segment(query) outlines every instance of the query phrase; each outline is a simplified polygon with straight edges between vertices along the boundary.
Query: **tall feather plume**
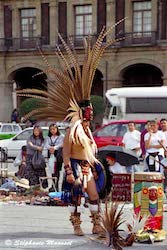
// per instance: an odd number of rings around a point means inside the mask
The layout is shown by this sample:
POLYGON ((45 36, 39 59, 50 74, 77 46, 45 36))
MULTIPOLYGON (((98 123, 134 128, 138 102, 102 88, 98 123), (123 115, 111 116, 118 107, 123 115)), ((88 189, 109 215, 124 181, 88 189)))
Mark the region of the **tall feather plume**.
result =
POLYGON ((128 221, 127 226, 129 232, 128 235, 125 240, 126 242, 126 246, 132 246, 134 242, 136 239, 136 234, 137 234, 139 230, 143 230, 145 225, 148 218, 148 215, 146 214, 142 216, 141 216, 140 212, 139 214, 133 214, 132 219, 130 224, 128 221))
POLYGON ((102 222, 105 230, 107 234, 108 242, 108 246, 109 246, 113 247, 111 248, 117 250, 122 250, 122 246, 123 248, 125 245, 125 241, 123 237, 122 237, 120 233, 124 231, 124 230, 120 228, 121 225, 125 223, 125 219, 123 217, 123 210, 124 206, 123 204, 121 208, 118 207, 118 203, 108 203, 106 202, 105 206, 105 210, 102 215, 102 222))
MULTIPOLYGON (((90 100, 91 89, 95 73, 101 58, 108 47, 119 40, 115 40, 109 39, 105 43, 104 40, 110 33, 115 25, 114 25, 106 30, 104 26, 93 46, 92 37, 90 36, 84 38, 84 42, 85 52, 84 59, 81 67, 76 54, 75 50, 70 48, 74 48, 72 41, 70 41, 70 46, 66 43, 60 34, 58 34, 64 48, 63 52, 57 45, 56 56, 60 64, 60 68, 56 68, 51 65, 41 50, 40 48, 39 51, 47 67, 46 68, 45 73, 51 73, 53 80, 48 80, 48 84, 45 91, 41 91, 34 89, 21 90, 17 91, 17 95, 20 96, 34 97, 43 101, 43 107, 27 114, 27 118, 35 114, 37 119, 62 120, 66 117, 72 119, 73 114, 75 116, 79 111, 77 105, 84 100, 90 100), (74 102, 73 103, 73 108, 70 110, 70 101, 74 102), (75 110, 68 117, 68 115, 72 109, 75 110), (74 104, 76 106, 74 109, 74 104)), ((117 24, 125 20, 121 20, 117 24)), ((80 116, 79 112, 78 116, 80 116)))
POLYGON ((122 247, 131 246, 132 246, 134 242, 136 239, 136 234, 137 234, 139 230, 143 229, 148 218, 148 215, 144 215, 142 218, 140 214, 137 215, 133 214, 133 216, 129 218, 128 216, 128 223, 126 218, 124 215, 124 206, 123 204, 120 208, 118 204, 119 203, 108 203, 106 202, 105 206, 105 210, 102 214, 102 222, 107 234, 108 246, 111 246, 112 249, 118 250, 122 250, 122 247), (125 235, 124 229, 126 225, 127 227, 128 233, 126 237, 120 234, 122 233, 123 231, 125 235), (124 225, 123 229, 121 226, 124 225))

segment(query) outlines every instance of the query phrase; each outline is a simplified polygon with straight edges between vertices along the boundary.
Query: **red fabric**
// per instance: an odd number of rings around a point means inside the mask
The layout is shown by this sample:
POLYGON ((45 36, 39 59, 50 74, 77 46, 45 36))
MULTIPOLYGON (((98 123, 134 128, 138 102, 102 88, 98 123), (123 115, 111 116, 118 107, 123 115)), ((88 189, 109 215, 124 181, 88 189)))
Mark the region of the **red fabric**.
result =
POLYGON ((89 121, 93 119, 93 111, 92 107, 88 106, 84 108, 83 109, 83 120, 89 121))
POLYGON ((162 228, 162 226, 163 216, 157 216, 155 217, 149 217, 147 221, 146 222, 144 230, 145 229, 156 229, 161 230, 162 228))
POLYGON ((106 159, 114 161, 117 160, 115 158, 111 156, 107 156, 106 159))

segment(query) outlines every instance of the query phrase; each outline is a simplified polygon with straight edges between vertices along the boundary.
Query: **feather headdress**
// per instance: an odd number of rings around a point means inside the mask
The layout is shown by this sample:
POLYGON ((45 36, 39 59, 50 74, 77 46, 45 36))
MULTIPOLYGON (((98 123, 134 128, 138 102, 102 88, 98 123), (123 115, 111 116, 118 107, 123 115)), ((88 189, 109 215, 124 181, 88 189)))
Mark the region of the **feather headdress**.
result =
MULTIPOLYGON (((33 115, 40 119, 60 121, 65 120, 69 120, 76 129, 73 129, 70 135, 72 141, 80 141, 83 147, 87 148, 88 162, 94 162, 95 158, 87 140, 84 135, 81 137, 83 130, 81 123, 85 116, 85 119, 90 118, 91 114, 90 96, 91 92, 92 84, 95 74, 97 68, 101 58, 108 47, 121 39, 114 40, 110 39, 105 42, 103 41, 112 30, 115 25, 107 30, 103 27, 95 43, 92 45, 91 35, 83 39, 85 51, 83 58, 82 67, 78 59, 72 42, 70 39, 70 46, 66 43, 60 34, 58 34, 64 48, 64 53, 58 45, 55 52, 60 64, 60 68, 55 68, 51 66, 41 50, 40 51, 42 57, 47 66, 47 69, 45 73, 51 73, 53 76, 53 80, 48 81, 48 86, 46 91, 37 89, 25 89, 16 91, 18 96, 22 96, 38 98, 42 105, 42 107, 34 110, 26 115, 27 118, 33 115), (78 126, 75 126, 76 122, 78 126)), ((122 20, 116 24, 116 25, 123 21, 122 20)))
POLYGON ((85 51, 83 61, 81 64, 78 60, 77 55, 74 49, 74 46, 71 40, 69 39, 70 45, 68 45, 59 33, 59 37, 61 41, 64 48, 63 53, 59 46, 57 46, 56 52, 55 52, 60 64, 60 68, 56 68, 50 65, 46 57, 45 57, 40 49, 39 50, 43 59, 46 64, 47 68, 44 73, 51 73, 54 80, 49 80, 48 83, 47 90, 31 89, 27 89, 17 90, 17 95, 21 96, 38 98, 43 105, 41 108, 35 109, 26 116, 27 118, 34 115, 39 119, 56 120, 58 121, 66 119, 73 119, 75 120, 82 119, 82 113, 81 106, 84 101, 89 101, 90 97, 93 79, 100 60, 104 53, 104 52, 108 47, 122 39, 109 39, 108 41, 104 42, 105 37, 110 34, 114 26, 118 24, 124 20, 121 20, 116 24, 108 29, 109 30, 102 29, 95 43, 92 46, 92 40, 91 35, 83 39, 84 43, 85 51))
POLYGON ((118 203, 111 203, 107 204, 107 201, 105 205, 105 210, 102 215, 102 222, 104 227, 107 234, 108 246, 109 246, 113 247, 111 248, 117 250, 122 250, 122 247, 126 246, 124 238, 121 236, 121 232, 125 231, 122 228, 121 230, 121 225, 125 223, 125 219, 123 216, 123 212, 124 204, 123 204, 120 209, 118 203))

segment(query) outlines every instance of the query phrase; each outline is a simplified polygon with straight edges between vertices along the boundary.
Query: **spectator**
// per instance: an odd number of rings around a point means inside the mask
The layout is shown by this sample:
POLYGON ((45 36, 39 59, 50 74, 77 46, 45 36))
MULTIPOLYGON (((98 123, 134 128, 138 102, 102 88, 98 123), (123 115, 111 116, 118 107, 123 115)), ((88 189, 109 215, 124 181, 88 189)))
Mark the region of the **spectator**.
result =
POLYGON ((16 176, 19 178, 24 178, 25 173, 26 159, 27 153, 27 149, 25 145, 23 147, 22 145, 21 151, 20 151, 15 159, 14 164, 15 167, 18 167, 18 171, 15 173, 15 177, 16 176))
POLYGON ((126 167, 121 165, 116 161, 115 157, 108 155, 107 154, 106 160, 108 164, 110 173, 112 174, 117 173, 127 173, 126 168, 126 167))
MULTIPOLYGON (((32 185, 39 185, 39 177, 46 177, 46 172, 45 168, 35 169, 33 167, 32 160, 34 155, 36 151, 42 152, 44 145, 44 140, 42 131, 40 127, 36 125, 35 125, 33 129, 33 134, 28 138, 27 143, 27 152, 26 165, 25 174, 25 178, 29 180, 30 187, 32 185)), ((44 180, 43 183, 43 188, 45 188, 49 185, 48 184, 47 180, 44 180)))
POLYGON ((163 158, 163 156, 162 149, 164 144, 165 146, 165 136, 163 132, 158 130, 158 124, 156 120, 152 120, 151 122, 150 120, 150 128, 149 132, 146 133, 144 137, 146 152, 146 160, 148 167, 148 171, 153 172, 159 172, 164 171, 159 163, 163 158))
POLYGON ((146 152, 145 145, 144 137, 147 132, 149 132, 150 128, 150 121, 149 119, 146 123, 145 129, 141 132, 140 147, 141 147, 142 155, 143 160, 145 157, 146 152))
POLYGON ((143 165, 143 169, 144 171, 148 171, 148 167, 147 165, 145 155, 146 157, 146 151, 144 137, 147 132, 149 132, 150 128, 150 120, 148 120, 146 124, 146 125, 145 129, 141 132, 141 136, 140 145, 142 152, 143 165))
MULTIPOLYGON (((167 148, 167 119, 163 118, 160 120, 160 129, 161 127, 163 134, 164 132, 165 138, 165 148, 167 148)), ((165 156, 167 156, 167 152, 165 150, 164 154, 165 152, 165 156)))
MULTIPOLYGON (((49 132, 45 142, 45 147, 47 148, 48 152, 48 158, 54 156, 54 165, 53 169, 49 169, 51 170, 52 177, 57 177, 57 181, 55 184, 57 191, 59 191, 59 182, 60 172, 62 168, 63 159, 62 156, 62 150, 64 137, 60 132, 58 128, 55 124, 51 124, 49 127, 49 132)), ((48 190, 51 191, 49 192, 54 191, 53 184, 52 187, 48 190)))
MULTIPOLYGON (((123 146, 127 149, 129 149, 135 152, 138 158, 139 157, 141 156, 140 139, 141 133, 136 129, 135 124, 133 121, 130 121, 128 124, 128 131, 124 134, 122 142, 123 142, 123 146)), ((127 172, 132 172, 132 166, 128 166, 130 167, 127 167, 127 172)), ((135 171, 138 171, 139 169, 136 164, 135 168, 134 166, 135 171)))
POLYGON ((19 123, 19 114, 17 109, 15 109, 12 111, 11 118, 11 122, 19 123))
POLYGON ((107 179, 106 182, 106 186, 105 190, 108 195, 108 198, 110 201, 111 197, 111 192, 110 194, 112 185, 113 174, 117 173, 121 174, 123 173, 127 173, 126 168, 125 166, 120 165, 112 155, 108 154, 106 157, 107 166, 105 167, 106 169, 106 175, 107 179))
MULTIPOLYGON (((162 131, 165 135, 165 149, 167 148, 167 119, 163 118, 160 120, 160 126, 162 130, 162 131)), ((167 193, 167 169, 164 169, 164 178, 165 176, 164 183, 164 192, 167 193)), ((164 149, 164 154, 166 158, 167 156, 167 150, 165 150, 164 149)))

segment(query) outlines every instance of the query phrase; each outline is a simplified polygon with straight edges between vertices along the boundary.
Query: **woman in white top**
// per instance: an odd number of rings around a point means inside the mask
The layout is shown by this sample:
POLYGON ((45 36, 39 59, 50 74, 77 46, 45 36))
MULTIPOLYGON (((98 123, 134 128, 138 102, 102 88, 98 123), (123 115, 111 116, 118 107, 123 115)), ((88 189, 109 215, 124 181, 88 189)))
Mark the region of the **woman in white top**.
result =
MULTIPOLYGON (((48 158, 49 158, 53 157, 54 163, 53 169, 51 169, 52 177, 57 177, 57 181, 55 184, 57 191, 59 191, 58 185, 60 174, 60 172, 62 168, 63 159, 62 156, 62 150, 64 137, 60 132, 57 126, 58 125, 52 124, 49 127, 49 132, 45 142, 45 146, 48 150, 48 158)), ((49 191, 54 191, 53 187, 53 185, 49 191)))
POLYGON ((144 138, 146 151, 146 161, 148 166, 148 170, 151 172, 161 172, 161 166, 159 163, 159 161, 161 161, 163 157, 162 150, 163 146, 161 145, 165 145, 165 136, 163 132, 158 130, 158 124, 156 120, 152 120, 151 122, 150 120, 150 128, 149 132, 145 134, 144 138))

